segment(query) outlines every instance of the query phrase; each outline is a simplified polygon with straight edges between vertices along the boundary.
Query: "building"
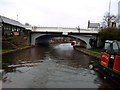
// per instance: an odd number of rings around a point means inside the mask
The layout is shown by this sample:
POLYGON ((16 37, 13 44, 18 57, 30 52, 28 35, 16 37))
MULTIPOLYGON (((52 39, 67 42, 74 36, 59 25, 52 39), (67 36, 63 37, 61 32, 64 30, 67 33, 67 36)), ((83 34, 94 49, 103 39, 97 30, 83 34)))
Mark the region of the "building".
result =
POLYGON ((116 24, 117 27, 120 28, 120 0, 118 3, 118 22, 116 24))
POLYGON ((118 16, 120 19, 120 0, 118 3, 118 16))
POLYGON ((25 27, 25 26, 19 22, 15 20, 7 18, 8 17, 0 16, 0 22, 2 29, 2 36, 6 36, 4 35, 9 36, 12 34, 13 35, 21 35, 22 33, 23 31, 24 33, 25 27))
POLYGON ((100 28, 100 24, 98 23, 91 23, 89 19, 88 24, 88 29, 99 29, 100 28))

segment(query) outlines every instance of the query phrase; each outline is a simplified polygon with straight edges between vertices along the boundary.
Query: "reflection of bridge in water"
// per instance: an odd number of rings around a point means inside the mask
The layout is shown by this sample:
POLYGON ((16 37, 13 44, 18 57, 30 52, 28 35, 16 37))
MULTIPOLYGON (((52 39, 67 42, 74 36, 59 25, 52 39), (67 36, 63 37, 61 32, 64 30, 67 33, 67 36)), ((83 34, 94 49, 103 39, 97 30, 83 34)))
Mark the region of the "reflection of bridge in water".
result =
MULTIPOLYGON (((71 28, 55 27, 33 27, 32 30, 30 38, 31 38, 31 45, 46 44, 48 44, 49 40, 54 37, 68 37, 75 38, 81 41, 79 42, 83 44, 81 45, 85 45, 87 49, 88 48, 92 48, 91 47, 89 43, 89 41, 92 37, 93 38, 98 40, 98 34, 99 30, 97 29, 80 29, 80 31, 79 31, 75 28, 71 28)), ((98 41, 97 42, 98 44, 98 41)))

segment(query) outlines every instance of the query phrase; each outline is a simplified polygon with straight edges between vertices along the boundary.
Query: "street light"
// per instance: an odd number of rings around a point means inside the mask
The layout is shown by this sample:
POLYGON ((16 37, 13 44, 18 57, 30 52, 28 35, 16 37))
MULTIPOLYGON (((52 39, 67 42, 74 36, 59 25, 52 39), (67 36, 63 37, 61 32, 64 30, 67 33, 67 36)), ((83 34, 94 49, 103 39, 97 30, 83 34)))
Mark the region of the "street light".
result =
POLYGON ((79 26, 77 27, 76 28, 80 34, 80 27, 79 26))

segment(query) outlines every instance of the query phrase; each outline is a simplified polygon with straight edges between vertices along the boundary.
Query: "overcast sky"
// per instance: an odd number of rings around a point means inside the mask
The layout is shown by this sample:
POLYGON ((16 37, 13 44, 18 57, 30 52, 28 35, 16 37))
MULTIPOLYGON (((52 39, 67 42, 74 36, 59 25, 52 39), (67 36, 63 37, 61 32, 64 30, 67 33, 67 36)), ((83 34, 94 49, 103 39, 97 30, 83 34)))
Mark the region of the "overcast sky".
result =
MULTIPOLYGON (((86 28, 87 26, 88 20, 89 20, 94 23, 99 23, 101 22, 103 17, 106 12, 108 12, 109 8, 109 2, 110 0, 0 0, 0 15, 5 16, 12 19, 17 20, 17 14, 18 16, 18 21, 19 21, 24 24, 25 23, 27 22, 31 24, 31 25, 42 26, 55 26, 70 27, 74 27, 79 26, 82 28, 86 28)), ((118 1, 120 1, 120 0, 111 0, 111 9, 111 13, 117 15, 118 11, 118 1)))

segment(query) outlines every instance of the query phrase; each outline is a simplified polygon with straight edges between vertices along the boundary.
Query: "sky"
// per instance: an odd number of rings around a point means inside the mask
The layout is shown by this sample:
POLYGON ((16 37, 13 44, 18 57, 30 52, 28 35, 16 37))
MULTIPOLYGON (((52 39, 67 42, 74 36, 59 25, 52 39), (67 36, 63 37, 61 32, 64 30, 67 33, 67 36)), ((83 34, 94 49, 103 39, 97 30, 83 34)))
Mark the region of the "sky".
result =
MULTIPOLYGON (((80 26, 80 28, 86 28, 88 23, 88 21, 89 19, 91 23, 101 23, 102 21, 102 19, 105 14, 105 13, 109 11, 109 4, 110 0, 0 0, 0 15, 16 20, 17 20, 23 24, 28 23, 35 26, 60 27, 75 27, 80 26)), ((120 0, 111 0, 111 14, 117 15, 118 13, 118 3, 120 0)))

